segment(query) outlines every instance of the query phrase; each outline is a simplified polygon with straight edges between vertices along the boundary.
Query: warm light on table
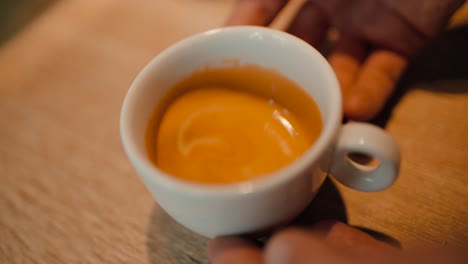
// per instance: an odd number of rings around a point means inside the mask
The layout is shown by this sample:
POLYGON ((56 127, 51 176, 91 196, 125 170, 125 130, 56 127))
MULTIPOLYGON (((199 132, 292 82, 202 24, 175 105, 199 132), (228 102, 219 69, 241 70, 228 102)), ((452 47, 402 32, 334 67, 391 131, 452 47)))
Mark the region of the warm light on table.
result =
MULTIPOLYGON (((153 57, 171 44, 189 35, 219 26, 230 11, 232 1, 165 0, 147 1, 84 0, 80 1, 56 1, 19 32, 0 46, 0 263, 81 263, 205 263, 206 240, 191 233, 172 221, 154 202, 127 161, 120 143, 118 124, 121 104, 128 87, 141 68, 153 57)), ((468 235, 468 139, 468 96, 467 39, 456 34, 467 34, 466 26, 443 36, 411 69, 403 86, 408 89, 396 103, 385 127, 401 145, 403 160, 400 177, 395 186, 381 193, 359 193, 337 184, 337 194, 344 206, 344 213, 349 223, 381 232, 398 240, 404 247, 419 242, 430 244, 460 244, 468 235)), ((461 24, 465 16, 461 13, 454 18, 461 24)), ((324 199, 332 207, 337 205, 333 201, 324 199)))

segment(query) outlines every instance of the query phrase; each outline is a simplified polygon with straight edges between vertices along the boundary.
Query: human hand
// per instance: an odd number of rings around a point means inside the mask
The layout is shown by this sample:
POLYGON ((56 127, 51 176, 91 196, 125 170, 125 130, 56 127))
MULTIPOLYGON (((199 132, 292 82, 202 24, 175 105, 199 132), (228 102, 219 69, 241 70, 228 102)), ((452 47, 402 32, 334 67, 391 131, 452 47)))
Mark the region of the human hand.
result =
POLYGON ((467 263, 468 258, 462 256, 456 251, 427 250, 415 252, 403 252, 383 242, 378 241, 363 232, 338 222, 322 222, 307 230, 288 229, 273 236, 267 244, 264 251, 248 240, 235 237, 218 238, 210 242, 208 248, 208 256, 212 264, 235 264, 239 263, 246 264, 310 264, 314 263, 327 264, 372 264, 376 263, 387 264, 393 264, 397 263, 404 264, 456 264, 467 263))
MULTIPOLYGON (((334 28, 340 34, 332 53, 327 57, 336 74, 342 88, 344 113, 349 118, 355 120, 370 120, 379 113, 394 90, 395 86, 406 66, 410 57, 423 47, 425 43, 443 30, 452 14, 466 1, 463 0, 307 0, 290 25, 288 32, 301 38, 317 48, 325 40, 329 28, 334 28)), ((226 24, 231 25, 248 24, 266 26, 274 19, 289 0, 238 0, 236 6, 226 24)))

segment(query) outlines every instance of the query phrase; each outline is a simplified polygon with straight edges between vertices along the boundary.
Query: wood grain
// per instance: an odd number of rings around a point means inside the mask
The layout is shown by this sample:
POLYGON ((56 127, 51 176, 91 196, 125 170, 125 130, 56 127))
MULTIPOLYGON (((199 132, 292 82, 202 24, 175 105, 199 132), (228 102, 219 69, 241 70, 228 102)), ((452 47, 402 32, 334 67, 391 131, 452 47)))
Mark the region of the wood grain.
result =
MULTIPOLYGON (((191 0, 126 1, 122 0, 57 1, 18 34, 0 47, 0 263, 206 263, 204 252, 207 241, 174 223, 154 202, 130 166, 120 144, 118 125, 120 107, 125 93, 136 74, 152 57, 176 41, 191 34, 219 26, 230 10, 233 1, 191 0)), ((463 75, 456 78, 443 76, 438 80, 414 81, 407 85, 407 91, 397 104, 386 126, 400 144, 403 156, 401 175, 395 187, 380 193, 359 193, 336 184, 346 217, 351 224, 381 232, 396 239, 405 246, 421 242, 431 244, 447 243, 460 244, 468 237, 468 165, 467 160, 468 108, 468 71, 463 75)), ((438 64, 450 66, 452 62, 440 58, 438 64)), ((455 58, 468 59, 462 49, 455 58)), ((416 69, 426 69, 416 65, 416 69)))

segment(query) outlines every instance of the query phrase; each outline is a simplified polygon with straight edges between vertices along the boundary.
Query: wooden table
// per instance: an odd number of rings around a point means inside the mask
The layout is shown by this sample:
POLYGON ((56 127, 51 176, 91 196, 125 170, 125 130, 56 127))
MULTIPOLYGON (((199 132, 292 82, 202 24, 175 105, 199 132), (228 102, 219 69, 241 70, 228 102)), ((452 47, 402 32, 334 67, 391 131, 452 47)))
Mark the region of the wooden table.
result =
MULTIPOLYGON (((0 46, 0 263, 206 263, 204 252, 207 241, 176 224, 154 202, 127 161, 120 143, 118 125, 120 107, 128 87, 140 69, 154 56, 174 42, 191 34, 219 26, 228 13, 233 1, 172 0, 140 1, 108 0, 81 0, 77 1, 56 1, 16 35, 0 46)), ((403 156, 401 175, 395 186, 381 193, 359 193, 329 181, 318 202, 305 214, 312 219, 336 216, 351 224, 380 232, 397 240, 405 247, 415 243, 441 244, 448 243, 459 244, 468 237, 468 118, 468 52, 467 31, 465 27, 447 33, 418 58, 400 85, 404 93, 395 104, 386 126, 400 144, 403 156)))

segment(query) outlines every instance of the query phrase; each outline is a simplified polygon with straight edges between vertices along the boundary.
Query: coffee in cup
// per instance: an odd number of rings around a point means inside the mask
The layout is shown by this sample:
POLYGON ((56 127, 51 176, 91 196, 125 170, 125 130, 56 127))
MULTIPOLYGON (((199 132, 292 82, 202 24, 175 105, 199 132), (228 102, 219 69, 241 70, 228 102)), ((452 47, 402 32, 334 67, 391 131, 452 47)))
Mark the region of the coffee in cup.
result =
POLYGON ((322 124, 320 112, 315 101, 294 82, 273 69, 269 69, 252 64, 210 69, 206 68, 197 71, 175 84, 162 101, 158 104, 148 125, 146 136, 147 151, 153 163, 171 176, 190 181, 211 184, 233 183, 263 176, 281 168, 294 161, 310 148, 320 135, 322 124))

